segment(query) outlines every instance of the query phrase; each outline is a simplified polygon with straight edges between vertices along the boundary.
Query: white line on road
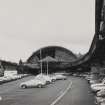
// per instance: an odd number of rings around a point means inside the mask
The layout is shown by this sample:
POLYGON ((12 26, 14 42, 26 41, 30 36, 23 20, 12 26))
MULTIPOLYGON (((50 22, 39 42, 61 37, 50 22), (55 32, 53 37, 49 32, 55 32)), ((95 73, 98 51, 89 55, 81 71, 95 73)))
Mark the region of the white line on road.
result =
POLYGON ((57 99, 53 101, 50 105, 54 105, 60 100, 61 100, 62 97, 67 93, 70 88, 71 90, 72 82, 71 80, 70 83, 64 92, 60 91, 62 92, 61 95, 56 98, 57 99))
POLYGON ((2 98, 0 95, 0 100, 1 102, 2 98))

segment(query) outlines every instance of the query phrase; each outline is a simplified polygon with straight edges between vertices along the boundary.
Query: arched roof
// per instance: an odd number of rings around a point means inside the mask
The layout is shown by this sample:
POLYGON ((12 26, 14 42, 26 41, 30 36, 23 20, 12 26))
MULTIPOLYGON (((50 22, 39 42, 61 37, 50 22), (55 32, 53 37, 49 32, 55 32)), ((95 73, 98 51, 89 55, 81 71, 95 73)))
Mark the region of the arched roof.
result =
POLYGON ((46 56, 50 56, 54 58, 58 58, 57 59, 59 58, 63 60, 69 59, 72 58, 72 61, 76 60, 77 58, 75 54, 73 54, 73 52, 63 47, 59 46, 48 46, 41 48, 36 51, 27 59, 27 63, 31 63, 33 60, 33 58, 34 60, 36 56, 36 59, 40 59, 40 49, 41 51, 42 58, 45 58, 46 56))

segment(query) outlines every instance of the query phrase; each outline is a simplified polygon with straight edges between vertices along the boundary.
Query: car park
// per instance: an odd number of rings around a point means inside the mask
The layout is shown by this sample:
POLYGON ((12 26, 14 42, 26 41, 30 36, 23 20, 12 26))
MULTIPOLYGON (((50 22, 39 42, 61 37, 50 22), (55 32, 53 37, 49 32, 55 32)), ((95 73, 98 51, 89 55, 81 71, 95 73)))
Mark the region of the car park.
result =
POLYGON ((90 86, 93 93, 96 93, 94 94, 95 98, 95 104, 100 105, 105 105, 105 79, 102 80, 102 78, 96 79, 94 79, 92 75, 87 75, 85 78, 88 82, 90 86))
POLYGON ((105 89, 103 89, 99 91, 96 93, 95 99, 95 103, 99 105, 105 105, 105 89))

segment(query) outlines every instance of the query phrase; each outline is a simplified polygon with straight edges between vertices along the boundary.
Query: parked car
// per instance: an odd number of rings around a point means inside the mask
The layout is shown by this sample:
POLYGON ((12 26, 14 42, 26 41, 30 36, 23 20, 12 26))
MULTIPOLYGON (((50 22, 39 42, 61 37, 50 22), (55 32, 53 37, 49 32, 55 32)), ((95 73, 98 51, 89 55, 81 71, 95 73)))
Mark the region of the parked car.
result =
POLYGON ((7 76, 3 76, 3 80, 6 81, 11 81, 12 79, 12 77, 7 76))
POLYGON ((55 75, 57 81, 58 80, 66 80, 67 78, 68 77, 60 74, 57 75, 55 75))
POLYGON ((105 87, 105 80, 104 80, 100 83, 95 83, 91 85, 91 87, 92 89, 95 85, 95 87, 98 86, 103 86, 104 85, 105 87))
POLYGON ((105 98, 101 97, 95 97, 95 103, 99 105, 104 102, 105 102, 105 98))
POLYGON ((54 75, 49 75, 53 83, 54 82, 56 81, 56 76, 54 75))
POLYGON ((104 100, 99 104, 101 105, 105 105, 105 100, 104 100))
POLYGON ((105 97, 105 90, 101 90, 99 91, 98 91, 96 95, 98 96, 96 97, 105 97))
POLYGON ((105 85, 98 85, 91 87, 91 88, 93 92, 97 92, 101 90, 104 90, 105 89, 105 85))
POLYGON ((46 81, 46 84, 52 83, 52 80, 49 75, 41 74, 38 75, 34 78, 40 78, 46 81))
POLYGON ((0 84, 2 84, 4 80, 2 79, 4 78, 0 78, 0 84))
POLYGON ((21 83, 20 86, 22 88, 35 87, 41 88, 45 86, 46 85, 46 81, 42 79, 37 79, 39 78, 35 79, 37 78, 34 79, 21 83))
POLYGON ((92 86, 92 84, 96 84, 99 83, 99 80, 90 80, 89 82, 92 86))
POLYGON ((93 79, 92 75, 86 75, 85 78, 88 82, 88 83, 93 79))

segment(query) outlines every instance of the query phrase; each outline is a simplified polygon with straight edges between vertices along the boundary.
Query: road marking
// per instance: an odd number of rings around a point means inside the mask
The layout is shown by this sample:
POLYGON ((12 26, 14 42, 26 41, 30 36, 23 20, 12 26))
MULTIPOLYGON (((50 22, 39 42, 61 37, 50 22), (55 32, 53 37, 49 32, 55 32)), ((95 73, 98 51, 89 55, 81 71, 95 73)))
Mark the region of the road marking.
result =
POLYGON ((62 94, 56 98, 57 99, 53 101, 50 105, 54 105, 59 101, 60 101, 63 96, 67 93, 70 88, 71 90, 72 82, 71 80, 70 83, 66 89, 65 91, 61 91, 60 93, 62 94))
POLYGON ((0 95, 0 100, 1 102, 2 98, 0 95))

